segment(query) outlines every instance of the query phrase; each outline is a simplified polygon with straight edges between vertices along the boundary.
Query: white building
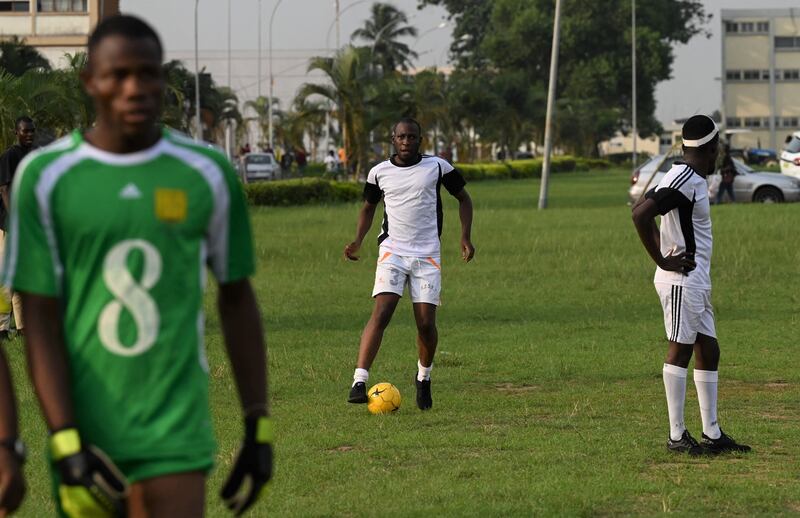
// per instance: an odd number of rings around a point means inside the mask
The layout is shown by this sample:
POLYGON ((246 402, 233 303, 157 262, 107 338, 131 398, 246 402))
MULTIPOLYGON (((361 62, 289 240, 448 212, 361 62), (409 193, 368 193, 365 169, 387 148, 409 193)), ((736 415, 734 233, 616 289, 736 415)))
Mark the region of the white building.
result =
POLYGON ((738 130, 731 135, 733 147, 760 147, 778 149, 783 143, 785 136, 800 128, 800 20, 792 9, 736 9, 721 11, 722 37, 722 69, 721 73, 723 122, 727 130, 738 130))
POLYGON ((6 40, 16 37, 22 40, 27 44, 34 47, 54 65, 58 66, 64 54, 85 51, 89 35, 101 19, 119 13, 119 0, 0 0, 0 39, 6 40))

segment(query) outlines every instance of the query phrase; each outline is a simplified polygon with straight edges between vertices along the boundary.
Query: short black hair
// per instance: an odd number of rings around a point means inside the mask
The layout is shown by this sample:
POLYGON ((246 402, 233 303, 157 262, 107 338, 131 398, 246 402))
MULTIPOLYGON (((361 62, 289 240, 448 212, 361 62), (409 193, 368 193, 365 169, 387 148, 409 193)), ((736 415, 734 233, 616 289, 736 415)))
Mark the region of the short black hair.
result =
POLYGON ((152 26, 143 20, 135 16, 121 14, 107 18, 98 24, 90 36, 88 42, 88 51, 89 57, 102 40, 108 37, 117 35, 132 39, 151 39, 155 41, 159 52, 159 56, 163 59, 163 47, 160 38, 152 26))
MULTIPOLYGON (((699 140, 705 138, 717 129, 715 122, 708 115, 694 115, 685 122, 682 128, 682 136, 683 140, 699 140)), ((702 152, 717 146, 719 142, 719 132, 710 141, 698 147, 687 149, 696 149, 702 152)))
POLYGON ((421 126, 419 122, 413 118, 409 117, 404 117, 395 122, 392 128, 392 135, 396 134, 395 133, 396 127, 400 124, 411 124, 416 125, 421 136, 422 132, 421 126))
POLYGON ((34 124, 34 122, 32 118, 27 115, 23 115, 18 117, 17 117, 15 121, 15 129, 18 129, 21 123, 27 123, 34 124))

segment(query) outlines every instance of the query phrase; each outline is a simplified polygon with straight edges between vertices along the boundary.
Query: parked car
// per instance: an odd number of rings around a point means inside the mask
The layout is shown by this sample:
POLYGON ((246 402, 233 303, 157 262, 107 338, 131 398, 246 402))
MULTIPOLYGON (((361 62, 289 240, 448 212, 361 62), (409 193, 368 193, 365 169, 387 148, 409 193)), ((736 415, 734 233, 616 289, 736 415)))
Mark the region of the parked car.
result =
MULTIPOLYGON (((733 159, 736 172, 734 180, 734 191, 737 202, 749 202, 772 203, 800 201, 800 180, 780 173, 757 172, 739 160, 733 159)), ((655 187, 675 162, 681 158, 678 153, 668 155, 657 155, 644 164, 633 173, 631 180, 632 185, 629 190, 629 199, 632 204, 637 202, 646 191, 655 187)), ((715 202, 717 188, 720 181, 720 176, 718 171, 708 177, 710 195, 715 202)))
POLYGON ((787 137, 785 145, 782 151, 780 159, 781 173, 787 175, 798 177, 800 178, 800 130, 792 135, 787 137))
POLYGON ((275 157, 270 153, 248 153, 240 158, 239 167, 239 171, 240 177, 243 183, 249 183, 261 180, 273 180, 280 179, 281 175, 281 169, 275 157))

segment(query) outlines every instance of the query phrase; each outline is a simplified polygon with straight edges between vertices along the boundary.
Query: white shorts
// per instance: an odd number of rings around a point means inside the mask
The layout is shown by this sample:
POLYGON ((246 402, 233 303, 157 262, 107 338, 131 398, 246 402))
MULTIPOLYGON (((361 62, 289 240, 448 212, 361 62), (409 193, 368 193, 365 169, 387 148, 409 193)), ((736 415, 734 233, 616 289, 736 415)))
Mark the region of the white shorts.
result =
POLYGON ((715 323, 713 309, 711 302, 711 290, 707 290, 673 285, 664 283, 656 283, 655 286, 662 305, 665 328, 668 340, 683 344, 695 344, 698 333, 711 337, 716 338, 715 323))
POLYGON ((382 293, 392 293, 402 296, 404 292, 404 287, 408 285, 412 303, 427 303, 435 305, 440 305, 441 281, 440 257, 421 257, 399 256, 390 252, 382 252, 377 263, 375 282, 372 297, 382 293))

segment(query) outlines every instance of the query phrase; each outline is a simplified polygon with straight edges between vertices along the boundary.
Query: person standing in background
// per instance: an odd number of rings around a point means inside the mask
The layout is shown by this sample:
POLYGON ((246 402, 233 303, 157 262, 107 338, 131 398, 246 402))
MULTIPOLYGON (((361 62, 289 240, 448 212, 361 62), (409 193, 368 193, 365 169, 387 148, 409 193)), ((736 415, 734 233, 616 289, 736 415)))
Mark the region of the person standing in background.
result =
MULTIPOLYGON (((2 264, 2 258, 5 246, 5 237, 7 230, 7 215, 10 210, 10 192, 16 169, 20 163, 33 148, 36 131, 35 124, 31 118, 23 115, 17 118, 15 124, 15 134, 17 142, 5 151, 0 157, 0 200, 2 204, 0 208, 0 268, 2 264)), ((0 313, 0 339, 8 338, 11 327, 11 321, 12 309, 18 333, 22 333, 24 328, 22 313, 21 302, 19 295, 4 288, 3 294, 6 299, 5 307, 0 313)))

